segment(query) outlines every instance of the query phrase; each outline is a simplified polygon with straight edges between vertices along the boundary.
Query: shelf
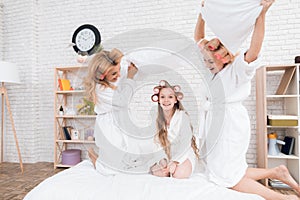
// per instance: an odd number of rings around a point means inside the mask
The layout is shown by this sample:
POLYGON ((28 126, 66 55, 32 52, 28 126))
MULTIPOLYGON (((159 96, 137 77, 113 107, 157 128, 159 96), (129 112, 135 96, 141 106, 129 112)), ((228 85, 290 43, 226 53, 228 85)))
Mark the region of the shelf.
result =
POLYGON ((70 118, 68 119, 73 118, 96 118, 97 115, 67 115, 59 116, 61 115, 56 115, 56 118, 70 118))
MULTIPOLYGON (((54 168, 60 167, 67 168, 74 166, 72 163, 64 162, 66 164, 62 164, 62 156, 64 151, 74 148, 84 150, 86 145, 91 146, 96 146, 94 140, 87 140, 87 137, 93 136, 94 126, 97 115, 94 115, 93 109, 92 105, 88 104, 85 100, 85 90, 82 84, 83 80, 87 73, 88 67, 79 65, 80 66, 71 66, 55 67, 54 76, 54 142, 54 168), (65 79, 70 81, 70 86, 78 86, 73 88, 68 87, 69 90, 60 90, 60 84, 59 79, 65 79), (88 112, 77 112, 77 106, 79 106, 84 109, 86 106, 90 106, 88 112), (67 136, 67 131, 74 140, 66 140, 67 136), (74 107, 74 98, 80 102, 80 104, 74 107), (61 106, 66 109, 64 113, 59 112, 61 106), (88 115, 87 113, 92 114, 93 115, 88 115), (81 138, 77 140, 75 138, 81 138), (63 127, 68 127, 66 129, 63 127)), ((86 159, 86 154, 82 154, 80 160, 86 159)))
POLYGON ((300 158, 298 156, 294 155, 288 155, 281 153, 277 156, 273 156, 269 155, 267 156, 269 160, 270 159, 290 159, 297 160, 300 158))
POLYGON ((80 143, 91 144, 95 144, 95 141, 83 140, 56 140, 56 142, 67 143, 80 143))
POLYGON ((299 95, 295 95, 297 94, 293 95, 266 95, 266 98, 295 98, 299 97, 299 95))
MULTIPOLYGON (((256 110, 257 156, 257 167, 262 168, 271 168, 282 164, 286 166, 293 177, 294 177, 298 183, 300 179, 300 159, 299 155, 300 151, 299 141, 300 137, 300 108, 299 81, 300 68, 299 64, 288 64, 284 65, 267 65, 256 70, 256 110), (280 137, 291 136, 295 138, 294 148, 293 151, 295 155, 286 155, 280 152, 280 155, 275 156, 268 155, 268 138, 265 134, 273 131, 278 132, 280 137), (294 116, 294 118, 289 118, 289 116, 294 116), (275 112, 279 115, 274 115, 275 112), (269 125, 269 123, 274 125, 276 126, 269 125)), ((264 185, 268 186, 268 182, 266 178, 261 181, 264 185)))
POLYGON ((296 67, 296 65, 294 64, 289 64, 285 65, 278 65, 266 66, 266 71, 278 71, 285 70, 287 69, 296 67))
POLYGON ((85 90, 67 90, 63 91, 55 91, 56 94, 81 94, 85 92, 85 90))
POLYGON ((56 67, 56 70, 62 71, 66 71, 77 70, 81 68, 87 68, 87 66, 70 66, 68 67, 56 67))
POLYGON ((267 128, 287 128, 296 129, 300 127, 298 126, 272 126, 268 125, 267 128))

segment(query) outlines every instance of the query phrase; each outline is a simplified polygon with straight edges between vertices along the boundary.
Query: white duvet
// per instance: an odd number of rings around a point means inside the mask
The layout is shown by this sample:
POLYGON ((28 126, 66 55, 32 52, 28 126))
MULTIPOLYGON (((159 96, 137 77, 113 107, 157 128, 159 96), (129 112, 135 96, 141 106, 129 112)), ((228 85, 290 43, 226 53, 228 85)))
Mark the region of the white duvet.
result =
POLYGON ((262 200, 263 198, 256 195, 241 193, 228 189, 219 187, 208 181, 201 175, 196 175, 188 179, 161 178, 150 175, 138 175, 120 174, 113 176, 104 176, 97 172, 90 161, 85 160, 73 167, 65 170, 45 180, 36 187, 25 196, 24 200, 96 200, 96 199, 111 200, 165 200, 169 199, 174 200, 192 200, 197 199, 206 200, 262 200))

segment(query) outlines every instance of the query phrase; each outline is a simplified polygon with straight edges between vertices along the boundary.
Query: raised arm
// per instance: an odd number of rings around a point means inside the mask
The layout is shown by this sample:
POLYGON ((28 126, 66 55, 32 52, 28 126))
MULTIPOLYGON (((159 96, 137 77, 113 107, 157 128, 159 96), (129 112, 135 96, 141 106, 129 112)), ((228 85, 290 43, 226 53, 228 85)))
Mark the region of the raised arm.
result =
POLYGON ((256 21, 251 41, 249 50, 246 52, 244 60, 249 63, 252 62, 257 59, 258 56, 260 52, 264 38, 265 32, 265 17, 268 10, 272 4, 273 4, 274 0, 262 0, 260 4, 264 7, 263 8, 260 14, 256 20, 256 21))
POLYGON ((199 14, 195 29, 194 34, 194 40, 197 42, 205 37, 205 21, 203 19, 201 14, 199 14))

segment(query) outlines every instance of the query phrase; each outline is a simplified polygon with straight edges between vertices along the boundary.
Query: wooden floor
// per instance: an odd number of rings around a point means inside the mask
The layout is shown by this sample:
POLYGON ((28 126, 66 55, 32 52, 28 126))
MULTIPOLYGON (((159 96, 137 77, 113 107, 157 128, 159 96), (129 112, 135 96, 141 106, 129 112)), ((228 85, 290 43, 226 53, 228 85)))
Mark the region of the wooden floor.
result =
MULTIPOLYGON (((54 170, 53 167, 53 163, 39 162, 41 163, 29 164, 24 164, 24 172, 25 173, 21 174, 20 165, 17 163, 0 163, 0 200, 22 200, 29 191, 30 191, 41 182, 47 178, 65 169, 61 168, 54 170)), ((276 190, 279 192, 286 194, 296 194, 292 191, 288 190, 276 190)))
POLYGON ((22 175, 21 172, 19 163, 7 163, 3 162, 5 163, 0 163, 0 200, 22 200, 29 191, 30 191, 41 182, 47 178, 63 170, 64 169, 58 169, 54 170, 53 163, 42 162, 33 164, 24 164, 24 172, 22 175))

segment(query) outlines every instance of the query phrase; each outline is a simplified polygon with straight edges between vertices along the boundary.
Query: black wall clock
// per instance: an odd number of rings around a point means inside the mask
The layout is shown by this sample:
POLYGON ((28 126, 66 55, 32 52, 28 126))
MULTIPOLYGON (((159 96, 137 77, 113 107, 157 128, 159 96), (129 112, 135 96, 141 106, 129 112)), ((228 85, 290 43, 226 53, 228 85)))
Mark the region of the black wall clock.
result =
POLYGON ((99 46, 101 42, 101 36, 99 31, 95 26, 88 24, 84 24, 75 30, 72 37, 72 43, 74 44, 73 48, 78 54, 85 55, 92 55, 94 52, 99 46))

